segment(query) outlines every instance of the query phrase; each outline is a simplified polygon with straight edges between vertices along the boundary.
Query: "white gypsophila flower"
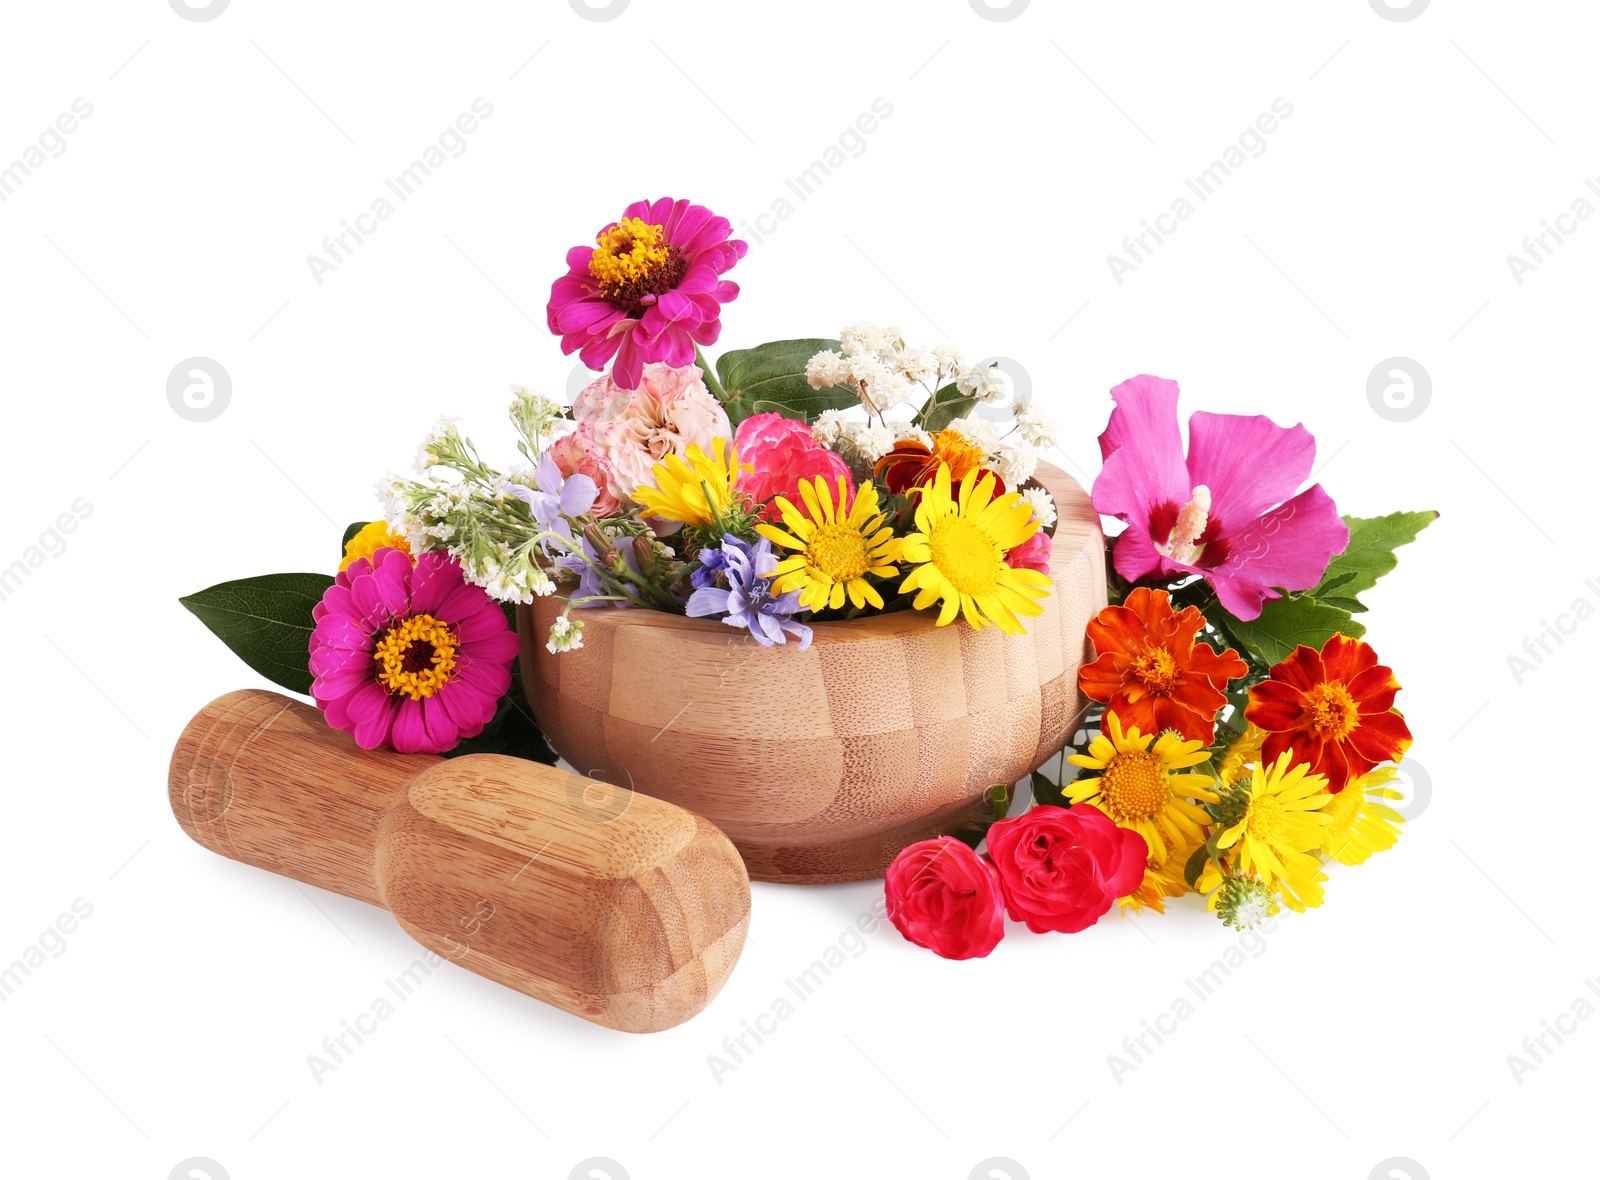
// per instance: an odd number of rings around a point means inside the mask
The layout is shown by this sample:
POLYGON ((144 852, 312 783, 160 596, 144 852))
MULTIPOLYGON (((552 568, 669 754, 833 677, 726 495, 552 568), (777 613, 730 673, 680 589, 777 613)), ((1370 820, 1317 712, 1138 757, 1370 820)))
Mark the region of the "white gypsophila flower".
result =
POLYGON ((887 427, 892 433, 897 444, 901 442, 916 442, 931 449, 932 445, 932 437, 928 432, 907 421, 899 420, 892 420, 887 423, 887 427))
POLYGON ((850 370, 845 364, 845 359, 831 349, 824 349, 805 363, 805 382, 813 389, 826 389, 831 385, 839 385, 850 379, 850 370))
POLYGON ((932 350, 940 368, 941 379, 947 376, 953 376, 965 369, 965 362, 962 352, 953 346, 946 344, 941 344, 932 350))
POLYGON ((915 382, 937 381, 940 367, 937 357, 932 351, 925 348, 906 348, 894 354, 890 362, 908 381, 915 382))
POLYGON ((992 453, 999 444, 1000 436, 997 424, 987 418, 977 415, 969 415, 951 420, 947 428, 954 430, 966 437, 972 443, 980 447, 987 453, 992 453))
POLYGON ((1038 462, 1036 453, 1026 441, 1018 439, 1001 448, 992 466, 1009 488, 1016 488, 1032 477, 1038 462))
POLYGON ((830 447, 836 443, 846 424, 841 411, 834 409, 829 409, 822 412, 812 427, 813 438, 823 446, 830 447))
POLYGON ((567 613, 563 613, 552 623, 546 648, 553 654, 582 648, 583 619, 572 619, 567 613))
POLYGON ((993 403, 1004 397, 1011 390, 1009 377, 995 365, 968 369, 956 379, 957 389, 964 395, 986 403, 993 403))
POLYGON ((839 338, 845 356, 854 356, 873 352, 881 347, 884 336, 884 329, 877 325, 866 321, 860 321, 853 325, 841 329, 839 338))
POLYGON ((862 460, 869 463, 874 463, 892 450, 896 442, 894 432, 882 423, 870 423, 857 429, 853 437, 855 450, 862 460))
POLYGON ((1016 409, 1015 417, 1024 440, 1037 447, 1048 448, 1056 445, 1058 437, 1057 426, 1051 418, 1030 402, 1016 409))
POLYGON ((880 351, 890 352, 902 350, 906 347, 901 326, 892 324, 884 327, 878 347, 880 351))
POLYGON ((1057 510, 1052 495, 1042 487, 1035 487, 1020 491, 1021 498, 1030 505, 1035 520, 1044 528, 1048 528, 1056 522, 1057 510))

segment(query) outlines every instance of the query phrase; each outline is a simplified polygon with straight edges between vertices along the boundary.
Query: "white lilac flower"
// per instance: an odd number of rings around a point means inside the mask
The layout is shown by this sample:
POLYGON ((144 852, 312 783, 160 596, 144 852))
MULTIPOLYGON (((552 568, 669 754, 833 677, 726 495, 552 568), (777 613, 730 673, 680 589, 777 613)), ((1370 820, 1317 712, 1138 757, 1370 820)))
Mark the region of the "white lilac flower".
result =
POLYGON ((552 654, 582 648, 583 619, 572 619, 567 612, 563 612, 552 624, 546 646, 552 654))
POLYGON ((1002 447, 991 465, 1008 487, 1014 489, 1031 478, 1037 466, 1037 455, 1031 446, 1025 441, 1017 439, 1002 447))
POLYGON ((1038 521, 1042 527, 1048 528, 1056 522, 1057 510, 1052 495, 1042 487, 1024 489, 1020 494, 1023 501, 1027 502, 1032 509, 1034 519, 1038 521))

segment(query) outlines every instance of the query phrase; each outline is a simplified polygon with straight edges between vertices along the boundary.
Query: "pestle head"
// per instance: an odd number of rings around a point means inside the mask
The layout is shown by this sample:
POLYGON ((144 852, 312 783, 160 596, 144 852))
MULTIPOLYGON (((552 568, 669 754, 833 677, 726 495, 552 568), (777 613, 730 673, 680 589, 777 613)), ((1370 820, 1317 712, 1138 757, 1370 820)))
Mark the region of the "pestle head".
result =
POLYGON ((741 952, 751 908, 747 874, 735 848, 715 826, 682 808, 537 763, 493 754, 449 758, 362 750, 309 707, 273 693, 252 690, 222 696, 197 715, 177 742, 168 789, 178 823, 198 842, 223 855, 388 907, 411 936, 445 959, 592 1021, 627 1031, 653 1031, 677 1025, 700 1011, 721 988, 741 952))

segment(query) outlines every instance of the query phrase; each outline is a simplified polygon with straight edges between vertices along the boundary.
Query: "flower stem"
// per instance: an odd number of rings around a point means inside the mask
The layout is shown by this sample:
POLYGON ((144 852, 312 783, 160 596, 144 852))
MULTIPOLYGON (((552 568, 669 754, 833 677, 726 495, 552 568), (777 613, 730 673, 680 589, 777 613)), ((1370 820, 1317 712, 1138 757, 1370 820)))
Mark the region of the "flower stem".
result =
POLYGON ((696 362, 702 372, 704 382, 708 389, 719 402, 725 403, 728 399, 726 391, 718 379, 714 368, 706 358, 699 346, 695 344, 695 356, 696 362))

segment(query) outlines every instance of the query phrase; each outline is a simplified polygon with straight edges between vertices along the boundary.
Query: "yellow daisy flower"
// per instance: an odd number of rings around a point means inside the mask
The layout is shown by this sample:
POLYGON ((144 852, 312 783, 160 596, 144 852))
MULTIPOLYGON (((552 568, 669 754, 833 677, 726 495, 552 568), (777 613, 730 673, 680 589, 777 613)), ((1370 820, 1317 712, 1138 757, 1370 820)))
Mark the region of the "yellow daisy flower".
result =
POLYGON ((1247 723, 1246 731, 1230 743, 1218 765, 1219 784, 1225 787, 1232 786, 1247 774, 1250 766, 1259 762, 1265 733, 1253 724, 1247 723))
POLYGON ((406 538, 390 531, 385 521, 379 520, 366 525, 352 536, 345 546, 343 558, 338 568, 341 573, 357 560, 370 557, 380 548, 393 548, 409 554, 410 548, 406 538))
MULTIPOLYGON (((1192 800, 1218 802, 1210 775, 1173 773, 1202 763, 1209 757, 1202 741, 1186 741, 1170 730, 1159 735, 1141 735, 1137 727, 1124 731, 1115 712, 1106 713, 1104 730, 1091 741, 1087 753, 1070 755, 1068 761, 1080 767, 1101 772, 1098 776, 1081 777, 1062 786, 1071 804, 1089 802, 1102 810, 1119 826, 1137 831, 1146 840, 1151 865, 1166 864, 1171 847, 1192 848, 1203 839, 1202 827, 1212 822, 1206 811, 1192 800)), ((1182 864, 1179 860, 1178 877, 1182 880, 1182 864)))
POLYGON ((1140 883, 1131 894, 1119 899, 1117 903, 1120 908, 1133 912, 1141 912, 1149 908, 1164 914, 1166 899, 1181 896, 1189 891, 1184 874, 1188 859, 1200 845, 1198 840, 1192 844, 1175 846, 1163 835, 1164 855, 1159 861, 1153 856, 1147 858, 1147 868, 1140 883))
POLYGON ((1330 821, 1322 831, 1321 849, 1330 858, 1346 865, 1363 863, 1373 853, 1391 848, 1398 838, 1404 819, 1398 812, 1378 800, 1403 798, 1399 792, 1385 785, 1393 780, 1397 768, 1386 764, 1350 781, 1343 790, 1331 796, 1321 811, 1330 821))
POLYGON ((1215 843, 1220 850, 1235 850, 1229 860, 1244 873, 1259 875, 1270 887, 1282 878, 1290 878, 1296 893, 1312 887, 1319 866, 1316 858, 1308 854, 1322 842, 1322 829, 1331 819, 1320 811, 1333 796, 1326 793, 1327 779, 1311 772, 1307 762, 1290 767, 1292 751, 1285 751, 1271 767, 1252 766, 1249 779, 1232 789, 1243 801, 1238 819, 1224 829, 1215 843))
POLYGON ((638 485, 632 497, 643 506, 644 514, 693 526, 714 524, 734 501, 733 489, 741 471, 753 471, 753 465, 737 463, 737 452, 725 438, 716 438, 713 444, 715 456, 707 456, 697 444, 690 444, 682 457, 671 454, 651 468, 657 486, 638 485))
POLYGON ((798 489, 805 508, 804 514, 784 496, 774 501, 786 530, 769 523, 756 526, 759 533, 783 548, 796 551, 784 557, 776 567, 773 588, 779 594, 799 589, 801 605, 815 611, 840 608, 847 598, 856 609, 868 604, 881 610, 885 601, 865 577, 893 577, 899 572, 893 562, 898 545, 878 508, 877 489, 869 483, 858 486, 853 503, 846 514, 847 486, 844 477, 839 477, 837 505, 824 477, 800 480, 798 489))
POLYGON ((1031 506, 1013 491, 993 499, 994 477, 975 468, 962 478, 957 498, 952 498, 950 467, 942 463, 932 485, 921 487, 915 517, 917 531, 901 539, 900 559, 913 567, 899 591, 918 591, 912 607, 921 610, 942 599, 937 625, 948 625, 959 611, 975 630, 991 622, 1008 634, 1026 633, 1018 616, 1038 616, 1044 609, 1036 600, 1046 595, 1053 584, 1048 576, 1029 569, 1016 569, 1005 564, 1005 554, 1039 531, 1031 506))

